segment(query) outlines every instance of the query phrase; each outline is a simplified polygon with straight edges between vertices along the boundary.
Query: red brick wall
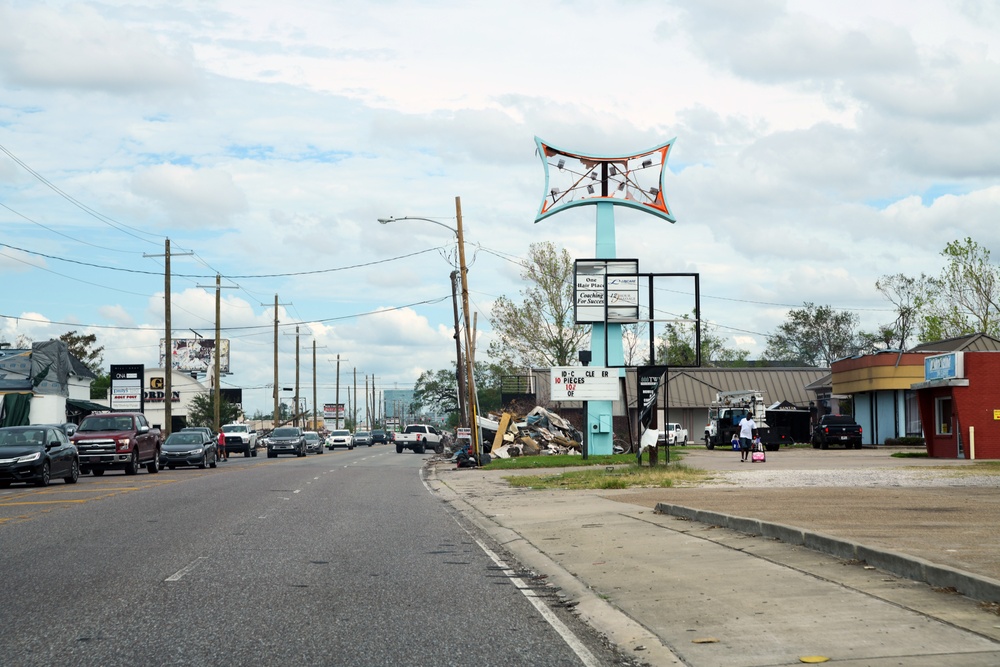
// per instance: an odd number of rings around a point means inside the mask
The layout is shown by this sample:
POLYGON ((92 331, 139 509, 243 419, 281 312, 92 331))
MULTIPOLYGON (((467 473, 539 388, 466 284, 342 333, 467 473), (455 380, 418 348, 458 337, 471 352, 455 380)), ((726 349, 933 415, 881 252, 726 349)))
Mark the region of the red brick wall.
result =
POLYGON ((1000 353, 990 352, 965 352, 965 374, 970 384, 966 387, 948 387, 920 390, 918 399, 928 454, 933 457, 955 458, 957 454, 957 434, 935 435, 935 399, 950 395, 952 399, 953 419, 957 419, 958 426, 961 432, 964 455, 970 457, 970 427, 975 429, 975 455, 977 459, 1000 459, 1000 421, 993 419, 994 410, 1000 410, 1000 353))

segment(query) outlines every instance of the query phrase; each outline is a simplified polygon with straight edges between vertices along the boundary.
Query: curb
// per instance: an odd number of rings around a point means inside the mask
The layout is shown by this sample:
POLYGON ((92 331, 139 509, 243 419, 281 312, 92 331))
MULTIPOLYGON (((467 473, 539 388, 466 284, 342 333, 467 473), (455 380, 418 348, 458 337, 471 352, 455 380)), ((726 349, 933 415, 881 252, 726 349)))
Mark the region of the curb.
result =
POLYGON ((931 562, 921 558, 888 550, 871 547, 821 533, 780 524, 666 503, 657 503, 656 512, 735 530, 747 534, 773 538, 789 544, 801 546, 846 560, 862 561, 869 565, 904 578, 928 584, 933 587, 952 589, 974 600, 992 603, 1000 602, 1000 581, 931 562))

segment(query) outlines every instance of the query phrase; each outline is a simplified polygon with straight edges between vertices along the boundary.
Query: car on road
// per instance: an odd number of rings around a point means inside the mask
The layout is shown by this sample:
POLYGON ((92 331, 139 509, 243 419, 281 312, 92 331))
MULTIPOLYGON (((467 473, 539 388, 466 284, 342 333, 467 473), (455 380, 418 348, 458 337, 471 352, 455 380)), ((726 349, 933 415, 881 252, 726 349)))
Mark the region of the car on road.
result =
POLYGON ((267 450, 267 457, 273 458, 280 454, 291 454, 301 457, 306 457, 306 442, 304 433, 301 428, 284 426, 275 429, 268 439, 267 450))
POLYGON ((8 487, 15 482, 30 482, 38 486, 47 486, 53 478, 63 478, 66 483, 73 484, 77 482, 80 474, 80 463, 77 449, 70 441, 63 427, 55 425, 37 425, 0 428, 0 487, 8 487))
POLYGON ((183 430, 170 434, 162 446, 159 458, 159 467, 173 470, 179 466, 189 466, 203 469, 207 467, 216 468, 218 455, 216 441, 198 430, 183 430))
POLYGON ((346 447, 349 449, 354 449, 354 443, 350 431, 346 430, 332 430, 326 441, 326 447, 331 450, 340 446, 346 447))
POLYGON ((367 431, 357 431, 352 435, 353 446, 366 446, 371 447, 373 444, 371 433, 367 431))
POLYGON ((389 437, 386 431, 381 429, 375 429, 371 431, 372 444, 388 444, 389 440, 389 437))
POLYGON ((314 431, 305 431, 304 435, 306 442, 306 451, 321 454, 323 453, 323 441, 318 433, 314 431))
POLYGON ((224 433, 226 453, 243 453, 244 457, 257 456, 257 433, 244 423, 232 423, 221 426, 221 431, 224 433))

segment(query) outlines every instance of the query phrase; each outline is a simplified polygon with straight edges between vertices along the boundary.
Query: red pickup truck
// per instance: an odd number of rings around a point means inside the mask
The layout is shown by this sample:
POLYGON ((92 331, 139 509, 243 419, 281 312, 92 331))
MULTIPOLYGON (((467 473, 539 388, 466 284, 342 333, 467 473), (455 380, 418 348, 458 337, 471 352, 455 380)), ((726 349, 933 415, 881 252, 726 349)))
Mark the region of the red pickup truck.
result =
POLYGON ((92 473, 96 476, 102 476, 107 469, 123 470, 127 475, 135 475, 144 465, 149 473, 158 473, 158 460, 162 442, 161 430, 150 426, 144 414, 128 412, 93 413, 85 417, 71 439, 79 454, 81 474, 92 473))

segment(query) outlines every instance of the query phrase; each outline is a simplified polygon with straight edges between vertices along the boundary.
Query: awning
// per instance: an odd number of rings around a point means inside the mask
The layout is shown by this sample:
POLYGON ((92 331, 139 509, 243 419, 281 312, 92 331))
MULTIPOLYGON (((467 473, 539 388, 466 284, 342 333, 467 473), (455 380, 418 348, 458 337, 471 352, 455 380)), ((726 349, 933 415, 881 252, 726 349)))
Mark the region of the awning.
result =
POLYGON ((75 410, 87 413, 109 411, 109 407, 86 400, 76 399, 67 399, 66 404, 68 409, 71 408, 75 410))

